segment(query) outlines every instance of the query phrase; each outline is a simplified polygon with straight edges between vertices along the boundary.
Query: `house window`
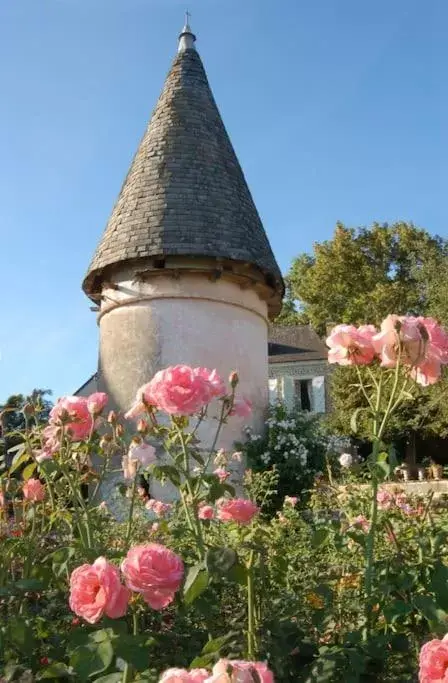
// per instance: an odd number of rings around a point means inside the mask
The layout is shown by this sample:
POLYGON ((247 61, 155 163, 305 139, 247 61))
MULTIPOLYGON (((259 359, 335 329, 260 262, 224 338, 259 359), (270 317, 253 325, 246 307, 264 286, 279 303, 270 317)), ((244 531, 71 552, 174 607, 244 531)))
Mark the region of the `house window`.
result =
POLYGON ((309 412, 313 411, 313 401, 312 380, 308 379, 302 379, 300 380, 295 380, 294 384, 295 394, 295 399, 297 404, 301 409, 301 410, 309 412))

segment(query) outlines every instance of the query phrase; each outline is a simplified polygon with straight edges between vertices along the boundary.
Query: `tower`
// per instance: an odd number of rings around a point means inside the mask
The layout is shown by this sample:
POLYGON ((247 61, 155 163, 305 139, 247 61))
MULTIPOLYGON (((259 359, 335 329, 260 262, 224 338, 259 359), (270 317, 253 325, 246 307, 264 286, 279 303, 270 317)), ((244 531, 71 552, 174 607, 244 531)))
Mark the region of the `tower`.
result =
MULTIPOLYGON (((283 281, 240 166, 214 100, 201 59, 195 48, 196 39, 187 21, 179 37, 178 51, 153 114, 132 163, 83 283, 84 292, 99 306, 100 349, 98 374, 100 389, 106 391, 117 408, 127 411, 139 387, 150 379, 158 369, 179 363, 216 368, 225 379, 231 370, 237 370, 241 378, 240 392, 253 400, 253 425, 260 426, 267 403, 268 383, 267 350, 267 320, 279 313, 283 291, 283 281)), ((221 446, 228 447, 240 436, 242 423, 249 420, 236 419, 223 430, 221 446)), ((206 443, 214 424, 204 429, 202 437, 206 443)))

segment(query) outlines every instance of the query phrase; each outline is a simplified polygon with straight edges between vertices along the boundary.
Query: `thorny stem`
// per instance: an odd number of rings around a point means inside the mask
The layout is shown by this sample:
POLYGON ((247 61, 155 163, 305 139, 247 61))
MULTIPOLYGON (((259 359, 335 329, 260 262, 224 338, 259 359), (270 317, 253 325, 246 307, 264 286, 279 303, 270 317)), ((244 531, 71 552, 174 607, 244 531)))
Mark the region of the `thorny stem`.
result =
POLYGON ((133 483, 131 491, 131 498, 129 510, 127 529, 126 533, 125 542, 126 550, 128 549, 130 542, 132 533, 133 521, 133 516, 135 504, 135 499, 136 495, 139 472, 139 468, 137 467, 134 477, 133 483))

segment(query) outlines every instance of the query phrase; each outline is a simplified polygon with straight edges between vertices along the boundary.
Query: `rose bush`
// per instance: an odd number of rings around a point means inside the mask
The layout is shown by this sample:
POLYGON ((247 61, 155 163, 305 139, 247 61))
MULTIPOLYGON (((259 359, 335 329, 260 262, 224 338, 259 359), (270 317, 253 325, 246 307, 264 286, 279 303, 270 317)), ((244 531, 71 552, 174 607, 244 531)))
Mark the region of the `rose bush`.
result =
MULTIPOLYGON (((329 443, 311 418, 277 415, 266 437, 248 439, 247 452, 260 444, 273 461, 247 471, 237 496, 228 475, 242 454, 201 447, 196 435, 214 400, 218 436, 226 421, 245 417, 251 403, 238 393, 238 376, 233 372, 226 387, 215 371, 181 366, 164 370, 141 388, 125 422, 115 413, 103 416, 107 398, 97 394, 79 401, 70 397, 57 402, 47 426, 30 425, 21 436, 11 467, 0 475, 0 666, 5 680, 97 681, 101 683, 200 681, 210 683, 248 682, 379 681, 445 680, 447 670, 444 635, 448 621, 448 514, 434 499, 416 499, 386 482, 394 463, 382 438, 387 421, 400 401, 411 400, 413 383, 435 377, 438 363, 445 363, 445 335, 432 321, 394 319, 394 338, 388 321, 380 332, 370 327, 338 330, 332 337, 333 360, 372 372, 371 383, 361 385, 368 396, 374 451, 365 464, 367 485, 361 487, 345 479, 342 487, 324 462, 329 443), (305 447, 309 504, 296 480, 287 491, 279 492, 281 442, 304 469, 305 447), (169 502, 151 498, 140 477, 174 486, 178 496, 169 502), (113 516, 112 495, 103 500, 103 492, 112 486, 122 505, 123 519, 113 516), (110 484, 107 476, 122 465, 122 481, 110 484), (387 403, 374 400, 379 389, 387 403), (315 451, 322 460, 313 463, 315 451)), ((339 469, 352 467, 346 457, 339 469)))

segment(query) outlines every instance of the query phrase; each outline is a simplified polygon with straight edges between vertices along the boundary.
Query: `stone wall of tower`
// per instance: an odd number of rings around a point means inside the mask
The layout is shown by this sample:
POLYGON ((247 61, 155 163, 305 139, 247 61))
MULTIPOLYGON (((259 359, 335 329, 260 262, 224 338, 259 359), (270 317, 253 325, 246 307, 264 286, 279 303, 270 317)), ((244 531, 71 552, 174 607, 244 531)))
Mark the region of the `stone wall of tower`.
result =
MULTIPOLYGON (((253 401, 253 414, 250 419, 234 418, 224 427, 218 446, 229 450, 242 438, 244 424, 250 424, 257 430, 261 429, 268 402, 267 315, 266 303, 251 288, 243 289, 233 282, 222 279, 212 282, 207 277, 188 272, 181 273, 175 278, 169 274, 156 276, 148 282, 135 282, 132 270, 121 270, 114 277, 114 285, 103 288, 103 301, 99 315, 100 349, 99 388, 107 392, 118 409, 125 411, 130 407, 140 386, 149 381, 157 370, 178 363, 216 368, 226 380, 231 370, 238 370, 241 380, 238 391, 253 401)), ((205 447, 212 442, 217 422, 209 419, 200 430, 199 436, 205 447)))

